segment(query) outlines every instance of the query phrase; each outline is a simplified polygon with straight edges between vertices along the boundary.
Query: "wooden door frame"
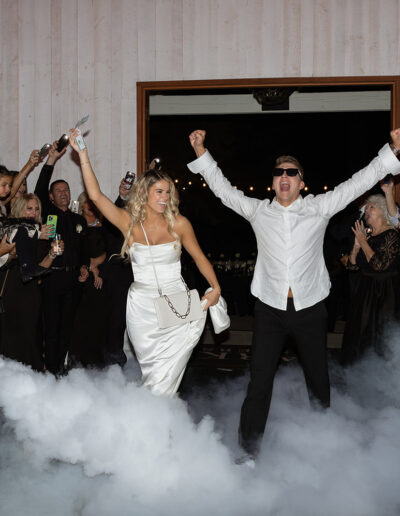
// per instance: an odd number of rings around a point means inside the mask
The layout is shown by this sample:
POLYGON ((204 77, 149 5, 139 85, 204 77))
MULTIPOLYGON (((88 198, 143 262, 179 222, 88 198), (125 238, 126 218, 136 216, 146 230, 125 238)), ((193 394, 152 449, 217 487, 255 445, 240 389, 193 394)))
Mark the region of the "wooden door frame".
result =
MULTIPOLYGON (((165 81, 137 82, 137 169, 138 175, 145 170, 148 149, 147 145, 149 132, 149 98, 151 94, 173 91, 180 92, 194 90, 207 90, 253 88, 279 87, 336 86, 368 86, 387 87, 391 92, 391 123, 392 129, 400 126, 400 76, 361 76, 356 77, 311 77, 244 79, 226 79, 179 81, 165 81)), ((400 184, 396 184, 396 200, 400 200, 400 184)))

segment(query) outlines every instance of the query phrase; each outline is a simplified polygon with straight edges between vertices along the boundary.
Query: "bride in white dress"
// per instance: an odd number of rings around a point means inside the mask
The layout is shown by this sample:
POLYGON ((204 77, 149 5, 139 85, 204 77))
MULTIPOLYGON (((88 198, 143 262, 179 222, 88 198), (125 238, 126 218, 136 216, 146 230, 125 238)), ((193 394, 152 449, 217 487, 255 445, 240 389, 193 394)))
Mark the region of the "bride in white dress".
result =
POLYGON ((205 312, 202 319, 181 325, 163 329, 158 328, 154 299, 159 296, 152 264, 153 259, 163 294, 168 294, 186 289, 181 279, 181 266, 180 262, 181 244, 187 250, 212 289, 203 298, 205 311, 210 306, 216 305, 220 296, 220 287, 212 266, 200 248, 192 227, 188 219, 179 214, 178 200, 173 182, 167 175, 157 171, 149 171, 141 176, 135 184, 125 209, 116 207, 101 191, 96 177, 91 166, 87 149, 79 150, 75 140, 79 133, 71 129, 70 144, 79 154, 83 178, 89 197, 108 220, 120 229, 125 238, 121 253, 129 255, 132 265, 134 280, 129 290, 127 304, 127 330, 141 368, 143 384, 155 394, 173 396, 177 391, 192 351, 200 338, 205 325, 205 312), (151 248, 147 245, 144 230, 147 235, 151 248))

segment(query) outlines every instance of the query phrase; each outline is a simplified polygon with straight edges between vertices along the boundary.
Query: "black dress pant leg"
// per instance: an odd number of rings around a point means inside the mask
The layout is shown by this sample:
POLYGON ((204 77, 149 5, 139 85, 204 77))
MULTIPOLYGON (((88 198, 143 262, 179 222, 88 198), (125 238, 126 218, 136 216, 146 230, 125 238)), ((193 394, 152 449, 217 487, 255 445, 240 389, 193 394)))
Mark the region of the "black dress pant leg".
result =
MULTIPOLYGON (((77 310, 78 309, 82 294, 82 284, 78 282, 76 272, 70 271, 72 272, 64 272, 66 283, 62 307, 62 312, 60 320, 59 339, 59 368, 63 369, 66 356, 70 348, 71 339, 73 331, 75 315, 77 310)), ((87 321, 87 324, 94 324, 97 322, 93 321, 87 321)))
POLYGON ((264 432, 269 410, 272 395, 274 378, 283 348, 287 338, 287 331, 285 318, 286 311, 278 310, 267 305, 257 299, 255 304, 254 313, 255 317, 250 366, 250 381, 245 399, 241 411, 239 434, 239 440, 242 447, 249 453, 254 454, 258 452, 260 441, 264 432))
POLYGON ((57 285, 54 277, 60 273, 54 272, 43 280, 43 299, 42 303, 45 343, 45 362, 46 370, 57 375, 60 371, 59 363, 60 359, 59 339, 60 325, 64 295, 64 291, 61 285, 57 285))
POLYGON ((107 335, 104 352, 104 362, 106 366, 114 364, 118 364, 122 367, 126 364, 127 358, 123 349, 124 345, 124 337, 126 326, 126 308, 128 291, 133 279, 131 267, 118 262, 108 264, 105 280, 105 286, 110 303, 110 313, 107 331, 107 335))
POLYGON ((73 328, 73 323, 76 310, 78 306, 81 293, 81 286, 77 279, 77 273, 73 271, 69 272, 63 271, 53 271, 50 275, 43 280, 43 312, 45 336, 45 361, 46 369, 54 374, 58 374, 63 371, 64 362, 69 346, 73 328))
POLYGON ((323 301, 303 310, 294 311, 293 300, 289 298, 288 303, 288 318, 290 322, 290 333, 296 344, 297 350, 301 364, 303 368, 305 378, 311 403, 317 400, 324 407, 330 407, 330 386, 328 370, 327 353, 327 311, 323 301))

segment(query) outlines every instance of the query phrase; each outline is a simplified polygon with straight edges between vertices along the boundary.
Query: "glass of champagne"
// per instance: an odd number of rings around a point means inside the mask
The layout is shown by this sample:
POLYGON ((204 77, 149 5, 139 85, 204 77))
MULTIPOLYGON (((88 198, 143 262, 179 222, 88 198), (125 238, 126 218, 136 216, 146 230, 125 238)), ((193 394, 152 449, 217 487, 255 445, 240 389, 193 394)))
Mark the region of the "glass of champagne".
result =
POLYGON ((57 233, 56 233, 54 237, 55 246, 54 247, 54 253, 58 256, 62 254, 62 250, 60 245, 61 241, 61 235, 57 233))

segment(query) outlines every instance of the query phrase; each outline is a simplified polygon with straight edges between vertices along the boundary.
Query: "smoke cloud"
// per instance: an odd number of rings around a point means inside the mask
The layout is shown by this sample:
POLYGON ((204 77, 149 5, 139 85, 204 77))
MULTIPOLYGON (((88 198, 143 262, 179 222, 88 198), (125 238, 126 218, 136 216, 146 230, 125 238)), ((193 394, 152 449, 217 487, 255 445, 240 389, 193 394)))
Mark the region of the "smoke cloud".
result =
POLYGON ((301 369, 295 363, 280 369, 276 377, 270 415, 259 461, 254 469, 236 465, 234 461, 240 452, 237 443, 237 429, 240 409, 248 380, 247 376, 223 381, 213 381, 192 391, 183 399, 156 398, 139 385, 140 371, 132 358, 123 372, 116 366, 102 372, 75 370, 57 382, 51 375, 37 373, 17 363, 0 358, 0 514, 6 516, 76 516, 138 515, 147 516, 183 514, 187 516, 214 515, 308 516, 312 515, 377 516, 400 514, 400 340, 394 331, 390 340, 391 356, 385 360, 371 354, 354 367, 344 370, 331 363, 332 405, 328 411, 316 411, 310 408, 301 369))

